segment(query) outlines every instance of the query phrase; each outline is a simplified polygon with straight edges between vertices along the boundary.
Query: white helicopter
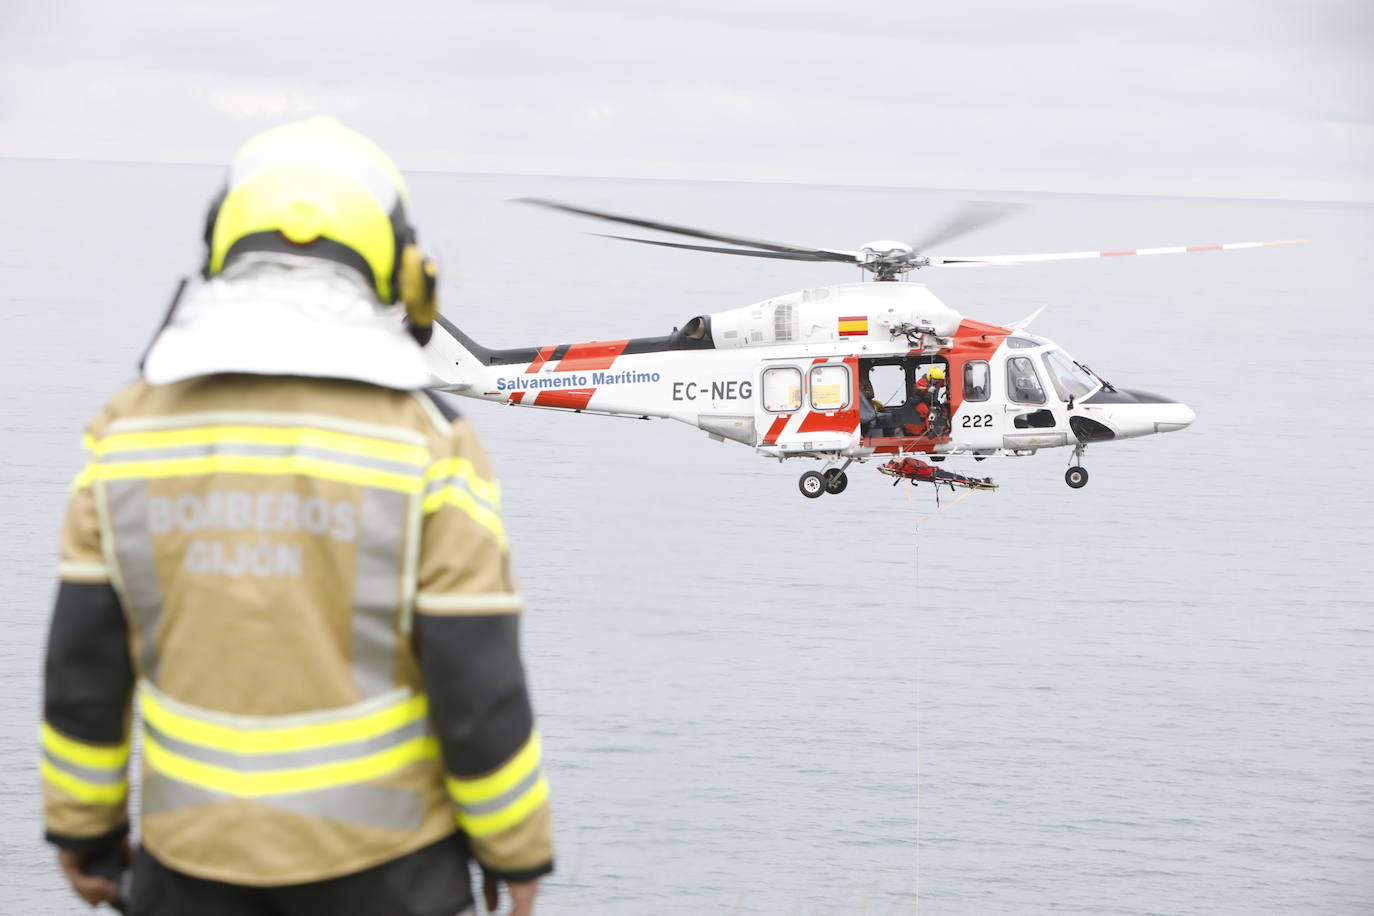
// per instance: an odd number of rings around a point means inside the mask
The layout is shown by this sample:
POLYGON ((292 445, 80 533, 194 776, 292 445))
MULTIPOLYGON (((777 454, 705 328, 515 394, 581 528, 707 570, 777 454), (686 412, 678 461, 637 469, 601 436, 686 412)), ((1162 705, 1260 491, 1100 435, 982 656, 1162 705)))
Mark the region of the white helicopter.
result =
POLYGON ((1088 445, 1185 429, 1196 417, 1186 404, 1142 391, 1118 389, 1049 340, 1026 332, 1033 315, 1005 327, 969 319, 940 301, 925 285, 902 281, 911 270, 936 266, 1006 265, 1045 261, 1238 249, 1290 244, 1299 240, 1128 250, 964 257, 927 255, 920 252, 1008 214, 1013 205, 969 202, 960 213, 915 245, 882 239, 855 250, 823 249, 726 235, 541 200, 523 201, 561 211, 736 246, 722 247, 616 236, 627 241, 735 255, 855 264, 879 281, 804 289, 738 308, 694 317, 665 336, 496 350, 482 346, 441 315, 427 350, 438 390, 506 404, 615 416, 674 419, 699 428, 714 439, 738 441, 766 458, 819 458, 825 466, 802 473, 798 487, 807 498, 843 492, 851 463, 891 458, 880 470, 897 479, 991 490, 993 482, 934 468, 917 458, 1028 456, 1044 448, 1071 447, 1074 453, 1064 480, 1075 489, 1088 483, 1081 456, 1088 445))

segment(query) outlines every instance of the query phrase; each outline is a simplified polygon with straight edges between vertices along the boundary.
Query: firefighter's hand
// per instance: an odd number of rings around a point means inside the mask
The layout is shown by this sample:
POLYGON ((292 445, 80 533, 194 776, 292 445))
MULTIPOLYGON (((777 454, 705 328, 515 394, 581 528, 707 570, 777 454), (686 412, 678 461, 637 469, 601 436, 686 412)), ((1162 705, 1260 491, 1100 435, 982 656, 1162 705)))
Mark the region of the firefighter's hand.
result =
POLYGON ((490 875, 485 875, 483 888, 486 907, 490 913, 496 913, 499 906, 499 884, 505 883, 510 892, 511 904, 510 916, 531 916, 534 910, 534 901, 539 885, 538 879, 524 882, 502 882, 490 875))
MULTIPOLYGON (((118 886, 115 881, 105 877, 88 874, 82 871, 79 854, 71 850, 61 849, 58 853, 58 863, 73 889, 84 901, 93 907, 105 901, 111 903, 118 897, 118 886)), ((127 839, 123 843, 122 855, 125 862, 131 860, 131 851, 127 839)))

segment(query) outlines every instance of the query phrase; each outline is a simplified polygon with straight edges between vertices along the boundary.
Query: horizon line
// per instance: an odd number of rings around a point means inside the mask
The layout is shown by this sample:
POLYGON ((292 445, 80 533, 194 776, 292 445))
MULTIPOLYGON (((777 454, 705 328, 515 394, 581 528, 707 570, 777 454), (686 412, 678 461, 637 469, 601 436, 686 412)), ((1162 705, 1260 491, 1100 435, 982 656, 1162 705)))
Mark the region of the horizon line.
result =
MULTIPOLYGON (((407 168, 400 171, 408 174, 546 178, 712 184, 757 184, 808 187, 933 191, 967 193, 1026 194, 1089 197, 1116 197, 1266 203, 1319 204, 1346 206, 1374 205, 1374 199, 1337 199, 1186 194, 1094 191, 1035 190, 989 187, 982 188, 884 184, 880 183, 833 182, 768 179, 655 177, 597 174, 420 168, 407 168)), ((0 161, 61 163, 70 164, 159 166, 209 168, 228 168, 225 162, 158 160, 126 158, 94 158, 0 154, 0 161)))

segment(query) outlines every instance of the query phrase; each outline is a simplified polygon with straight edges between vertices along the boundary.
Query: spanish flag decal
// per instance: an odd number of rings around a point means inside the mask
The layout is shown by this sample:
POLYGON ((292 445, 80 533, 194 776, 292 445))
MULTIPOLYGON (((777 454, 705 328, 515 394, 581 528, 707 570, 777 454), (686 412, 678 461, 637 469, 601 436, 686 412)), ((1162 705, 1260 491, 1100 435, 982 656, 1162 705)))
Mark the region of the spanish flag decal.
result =
POLYGON ((868 334, 868 320, 866 316, 838 317, 838 336, 842 337, 855 336, 864 336, 868 334))

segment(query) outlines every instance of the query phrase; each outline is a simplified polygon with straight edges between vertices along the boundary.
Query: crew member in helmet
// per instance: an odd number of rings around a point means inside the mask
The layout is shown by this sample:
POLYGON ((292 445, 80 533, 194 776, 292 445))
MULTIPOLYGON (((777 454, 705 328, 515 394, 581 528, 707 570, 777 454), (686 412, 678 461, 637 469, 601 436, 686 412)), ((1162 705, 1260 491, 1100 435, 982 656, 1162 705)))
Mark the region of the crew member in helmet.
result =
POLYGON ((948 431, 946 427, 948 396, 944 369, 938 365, 930 365, 914 385, 914 401, 916 410, 923 420, 923 431, 930 436, 938 436, 948 431))
POLYGON ((131 914, 455 914, 471 906, 469 858, 481 864, 489 908, 505 883, 517 913, 530 913, 539 878, 553 869, 548 789, 518 645, 521 599, 511 575, 498 486, 471 426, 422 388, 432 381, 421 342, 436 314, 434 269, 417 245, 400 172, 373 143, 329 118, 317 118, 261 133, 240 148, 207 221, 204 280, 186 289, 145 356, 141 378, 115 395, 87 428, 87 464, 73 485, 62 532, 58 591, 47 652, 41 744, 46 834, 75 890, 89 903, 115 899, 120 870, 133 866, 131 914), (130 856, 126 809, 133 705, 142 721, 141 847, 130 856))

